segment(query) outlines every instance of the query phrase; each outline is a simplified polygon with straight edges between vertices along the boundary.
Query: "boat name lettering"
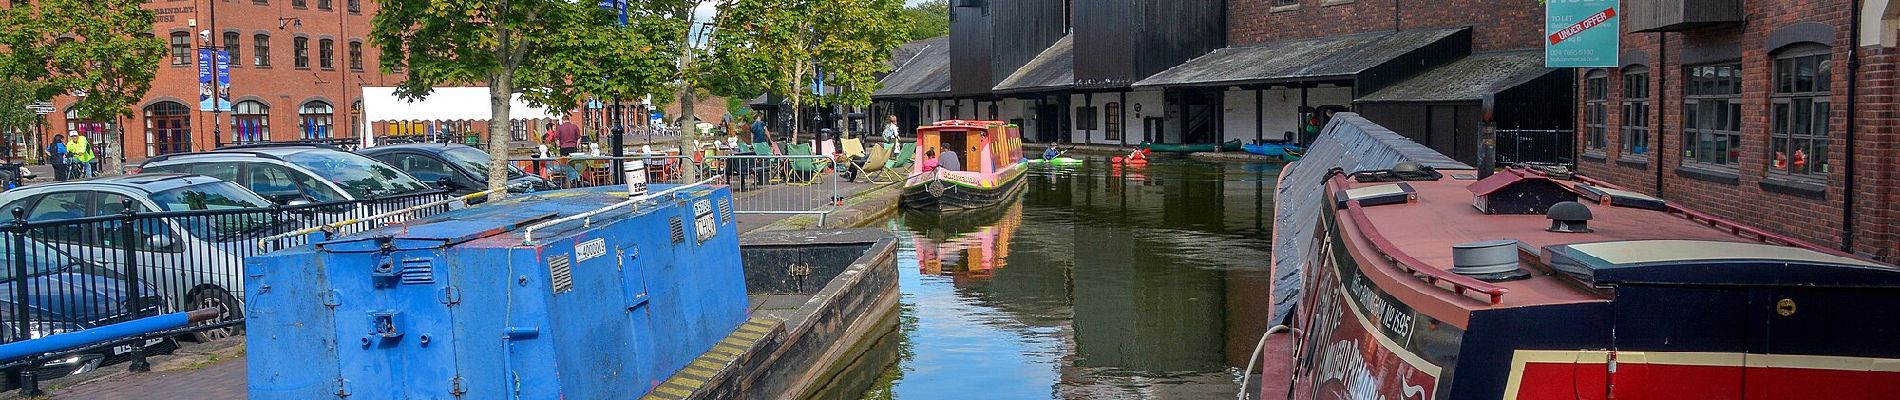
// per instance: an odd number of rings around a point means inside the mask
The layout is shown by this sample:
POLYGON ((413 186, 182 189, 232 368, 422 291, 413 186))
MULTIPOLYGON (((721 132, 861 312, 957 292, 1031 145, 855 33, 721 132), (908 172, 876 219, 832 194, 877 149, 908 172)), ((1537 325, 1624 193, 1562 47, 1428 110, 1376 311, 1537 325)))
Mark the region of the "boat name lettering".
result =
POLYGON ((1414 315, 1407 310, 1403 310, 1393 305, 1368 285, 1363 276, 1353 277, 1350 291, 1353 296, 1363 307, 1370 319, 1378 321, 1382 328, 1393 334, 1395 340, 1401 343, 1409 343, 1409 338, 1413 324, 1414 315))
POLYGON ((1376 375, 1370 369, 1356 340, 1349 339, 1335 341, 1324 348, 1321 356, 1324 360, 1317 371, 1316 382, 1323 387, 1336 381, 1344 393, 1340 398, 1359 399, 1371 399, 1386 400, 1385 394, 1380 392, 1384 386, 1376 375))
POLYGON ((598 238, 589 240, 575 246, 576 262, 581 262, 606 254, 606 247, 604 243, 604 238, 598 238))

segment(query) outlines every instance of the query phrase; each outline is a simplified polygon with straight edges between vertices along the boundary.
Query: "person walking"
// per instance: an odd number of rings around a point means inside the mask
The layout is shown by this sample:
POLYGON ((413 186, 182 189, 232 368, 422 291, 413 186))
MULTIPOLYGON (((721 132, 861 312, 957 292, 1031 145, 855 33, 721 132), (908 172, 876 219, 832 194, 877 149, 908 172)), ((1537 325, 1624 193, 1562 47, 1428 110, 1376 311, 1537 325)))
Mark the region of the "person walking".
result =
POLYGON ((887 116, 887 122, 881 135, 886 143, 897 143, 899 134, 898 119, 896 115, 887 116))
POLYGON ((75 131, 69 131, 66 144, 66 148, 71 157, 73 164, 73 178, 88 178, 94 176, 93 164, 94 157, 89 141, 86 136, 75 131))
POLYGON ((766 124, 762 115, 755 117, 750 129, 752 134, 753 143, 767 143, 768 141, 766 130, 766 124))
POLYGON ((64 181, 69 178, 68 167, 68 159, 69 155, 66 149, 65 140, 65 136, 57 134, 52 137, 51 143, 46 148, 48 164, 52 167, 55 181, 64 181))

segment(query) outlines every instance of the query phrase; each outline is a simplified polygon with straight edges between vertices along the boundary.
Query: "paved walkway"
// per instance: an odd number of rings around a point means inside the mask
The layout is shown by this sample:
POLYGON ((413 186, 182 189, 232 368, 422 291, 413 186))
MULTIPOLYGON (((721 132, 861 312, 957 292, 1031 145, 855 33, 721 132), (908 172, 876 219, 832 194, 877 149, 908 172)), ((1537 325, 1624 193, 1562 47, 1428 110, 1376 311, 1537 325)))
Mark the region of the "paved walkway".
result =
MULTIPOLYGON (((246 388, 246 359, 241 349, 231 350, 235 344, 187 344, 176 355, 153 358, 154 373, 126 373, 124 364, 103 367, 101 371, 90 374, 44 382, 41 386, 51 399, 244 399, 246 388)), ((735 193, 735 209, 800 209, 809 210, 835 206, 831 198, 832 183, 826 182, 818 185, 796 186, 777 184, 735 193)), ((736 214, 739 232, 745 233, 791 218, 794 214, 736 214)), ((863 201, 857 197, 887 186, 860 181, 856 182, 837 182, 836 191, 848 204, 863 201)), ((841 226, 849 221, 828 222, 826 226, 841 226)), ((6 392, 0 399, 17 397, 15 392, 6 392)), ((894 192, 877 192, 878 197, 894 192)))

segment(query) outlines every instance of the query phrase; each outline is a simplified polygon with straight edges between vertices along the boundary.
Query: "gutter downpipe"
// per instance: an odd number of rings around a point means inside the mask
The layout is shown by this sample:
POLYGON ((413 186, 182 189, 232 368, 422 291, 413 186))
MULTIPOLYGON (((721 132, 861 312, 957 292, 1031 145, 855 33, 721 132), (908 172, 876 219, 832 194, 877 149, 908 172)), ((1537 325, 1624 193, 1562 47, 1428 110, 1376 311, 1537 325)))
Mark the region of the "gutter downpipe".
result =
POLYGON ((1850 0, 1850 41, 1847 51, 1847 59, 1848 79, 1846 83, 1846 123, 1844 135, 1845 142, 1844 149, 1846 154, 1844 175, 1845 179, 1842 198, 1842 218, 1841 251, 1852 254, 1855 236, 1856 170, 1855 166, 1857 119, 1857 84, 1859 76, 1860 61, 1858 57, 1858 49, 1860 48, 1861 0, 1850 0))
POLYGON ((1650 131, 1655 133, 1656 147, 1650 153, 1654 156, 1656 166, 1655 177, 1655 197, 1664 197, 1664 170, 1666 166, 1665 158, 1668 147, 1663 144, 1666 131, 1664 120, 1668 102, 1666 96, 1668 85, 1667 74, 1672 68, 1667 68, 1667 32, 1657 32, 1659 48, 1657 60, 1652 63, 1656 66, 1650 69, 1658 78, 1657 90, 1653 90, 1655 98, 1659 100, 1655 102, 1656 108, 1656 122, 1650 131))

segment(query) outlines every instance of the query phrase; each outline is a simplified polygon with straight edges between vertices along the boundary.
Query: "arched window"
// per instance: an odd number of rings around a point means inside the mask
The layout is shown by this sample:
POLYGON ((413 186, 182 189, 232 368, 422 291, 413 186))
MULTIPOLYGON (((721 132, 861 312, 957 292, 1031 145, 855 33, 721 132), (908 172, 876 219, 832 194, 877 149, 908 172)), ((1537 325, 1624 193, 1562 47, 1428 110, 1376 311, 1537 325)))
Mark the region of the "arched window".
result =
POLYGON ((1108 102, 1103 107, 1105 140, 1112 141, 1118 141, 1122 140, 1123 129, 1121 104, 1117 102, 1108 102))
POLYGON ((251 100, 246 100, 234 104, 232 110, 231 125, 232 139, 234 143, 242 143, 265 142, 271 141, 269 125, 270 115, 270 106, 262 102, 251 100))
POLYGON ((143 111, 148 155, 159 155, 186 152, 190 150, 191 132, 190 108, 180 103, 169 101, 162 101, 145 107, 143 111))
POLYGON ((353 102, 350 109, 350 124, 348 128, 351 137, 356 138, 361 138, 360 128, 362 113, 362 100, 359 99, 353 102))
POLYGON ((332 105, 322 101, 311 101, 304 104, 299 111, 301 123, 302 138, 307 140, 318 139, 329 139, 332 135, 334 112, 332 105))

